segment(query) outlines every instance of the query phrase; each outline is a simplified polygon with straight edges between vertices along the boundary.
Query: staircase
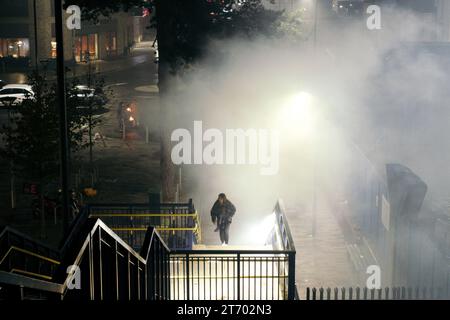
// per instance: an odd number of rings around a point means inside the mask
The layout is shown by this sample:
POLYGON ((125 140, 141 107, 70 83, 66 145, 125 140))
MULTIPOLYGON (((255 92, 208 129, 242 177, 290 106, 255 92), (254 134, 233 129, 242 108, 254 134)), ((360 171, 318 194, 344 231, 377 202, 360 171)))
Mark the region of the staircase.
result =
POLYGON ((281 247, 290 240, 282 238, 286 233, 286 225, 273 227, 282 231, 277 239, 281 243, 264 246, 209 246, 195 243, 200 239, 200 228, 192 212, 177 213, 178 208, 193 207, 191 202, 187 204, 161 204, 159 211, 142 205, 127 206, 132 212, 118 213, 123 207, 102 206, 109 212, 100 212, 87 209, 74 221, 70 233, 58 250, 52 251, 31 239, 7 229, 8 233, 0 231, 0 299, 15 300, 41 299, 46 300, 193 300, 243 300, 282 300, 295 298, 295 250, 281 247), (174 246, 168 246, 165 241, 174 235, 178 240, 173 242, 174 246), (154 224, 159 216, 157 226, 145 225, 145 219, 151 219, 154 224), (189 221, 193 221, 184 226, 174 225, 173 221, 189 221), (167 233, 164 238, 157 229, 167 233), (168 208, 175 208, 172 214, 168 208), (187 247, 185 241, 192 241, 187 247), (115 232, 122 232, 122 237, 115 232), (179 243, 185 243, 180 248, 179 243))

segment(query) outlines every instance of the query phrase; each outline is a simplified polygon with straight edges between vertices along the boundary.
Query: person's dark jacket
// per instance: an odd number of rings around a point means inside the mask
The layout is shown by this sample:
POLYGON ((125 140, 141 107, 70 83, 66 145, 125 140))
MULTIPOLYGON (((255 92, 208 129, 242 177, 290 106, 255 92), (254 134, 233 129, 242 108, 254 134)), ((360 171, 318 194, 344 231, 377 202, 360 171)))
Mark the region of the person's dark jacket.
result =
POLYGON ((223 205, 220 204, 219 200, 216 200, 211 210, 211 215, 213 223, 215 223, 218 218, 220 223, 231 223, 236 210, 235 206, 228 200, 224 201, 223 205))

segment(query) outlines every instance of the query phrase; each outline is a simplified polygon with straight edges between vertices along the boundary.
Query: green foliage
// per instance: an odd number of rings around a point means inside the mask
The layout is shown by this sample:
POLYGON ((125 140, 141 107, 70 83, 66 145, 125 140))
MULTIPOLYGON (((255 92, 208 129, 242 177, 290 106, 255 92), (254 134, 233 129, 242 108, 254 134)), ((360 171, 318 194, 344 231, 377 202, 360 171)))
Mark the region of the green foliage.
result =
POLYGON ((3 126, 2 131, 4 143, 0 150, 0 155, 12 162, 18 174, 34 179, 44 180, 58 171, 58 118, 56 96, 54 86, 46 83, 43 77, 35 73, 29 76, 29 80, 35 94, 34 99, 30 99, 24 100, 22 104, 10 110, 10 124, 3 126))
POLYGON ((82 10, 82 14, 84 19, 90 20, 97 21, 101 15, 106 16, 122 11, 127 11, 143 8, 152 8, 154 4, 152 0, 87 0, 66 0, 64 3, 64 7, 66 8, 71 5, 78 5, 82 10))
MULTIPOLYGON (((10 110, 10 122, 1 129, 3 143, 0 149, 0 156, 13 163, 16 174, 24 178, 31 179, 44 183, 48 182, 59 176, 59 121, 58 104, 56 90, 56 84, 47 82, 44 77, 36 73, 31 73, 28 80, 34 91, 34 97, 24 101, 10 110)), ((85 138, 85 132, 91 116, 89 109, 78 108, 80 104, 79 98, 76 98, 77 88, 80 80, 75 79, 68 84, 66 92, 69 133, 69 140, 72 154, 89 146, 89 142, 85 138)), ((102 90, 102 82, 97 82, 94 87, 97 92, 102 90)), ((92 125, 98 125, 100 118, 94 118, 92 125)), ((96 101, 92 101, 94 108, 100 107, 96 101)))
POLYGON ((292 42, 299 42, 307 40, 308 36, 308 31, 310 27, 307 22, 312 20, 308 19, 306 11, 302 8, 301 8, 291 12, 284 12, 278 19, 276 27, 276 31, 279 37, 283 37, 290 40, 292 42))
POLYGON ((276 30, 275 28, 277 21, 283 12, 269 10, 265 9, 260 0, 246 0, 238 10, 235 10, 230 14, 231 28, 230 36, 241 35, 251 38, 262 36, 270 37, 274 35, 276 30))

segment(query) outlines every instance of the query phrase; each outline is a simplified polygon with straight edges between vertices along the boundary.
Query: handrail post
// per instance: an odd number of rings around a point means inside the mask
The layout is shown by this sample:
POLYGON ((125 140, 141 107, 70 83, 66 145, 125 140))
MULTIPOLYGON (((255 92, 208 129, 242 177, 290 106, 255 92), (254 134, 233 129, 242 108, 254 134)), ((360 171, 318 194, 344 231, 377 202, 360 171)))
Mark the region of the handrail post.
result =
POLYGON ((295 252, 289 252, 288 255, 288 261, 289 259, 288 266, 288 300, 294 300, 295 298, 295 252))
POLYGON ((237 253, 237 300, 240 300, 240 262, 241 254, 239 253, 237 253))
POLYGON ((187 253, 186 256, 186 285, 187 293, 186 300, 190 300, 190 268, 189 263, 190 265, 189 257, 189 253, 187 253))

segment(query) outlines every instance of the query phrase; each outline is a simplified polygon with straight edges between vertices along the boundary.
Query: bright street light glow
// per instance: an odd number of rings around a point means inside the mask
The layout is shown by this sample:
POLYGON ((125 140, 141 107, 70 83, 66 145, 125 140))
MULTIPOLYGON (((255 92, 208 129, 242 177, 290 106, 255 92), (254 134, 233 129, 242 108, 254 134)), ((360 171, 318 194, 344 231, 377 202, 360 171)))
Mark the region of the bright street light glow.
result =
POLYGON ((316 118, 316 109, 314 105, 314 101, 313 96, 306 92, 300 92, 287 99, 281 111, 280 119, 281 129, 286 130, 289 135, 296 137, 302 136, 303 137, 312 135, 315 126, 316 118))

